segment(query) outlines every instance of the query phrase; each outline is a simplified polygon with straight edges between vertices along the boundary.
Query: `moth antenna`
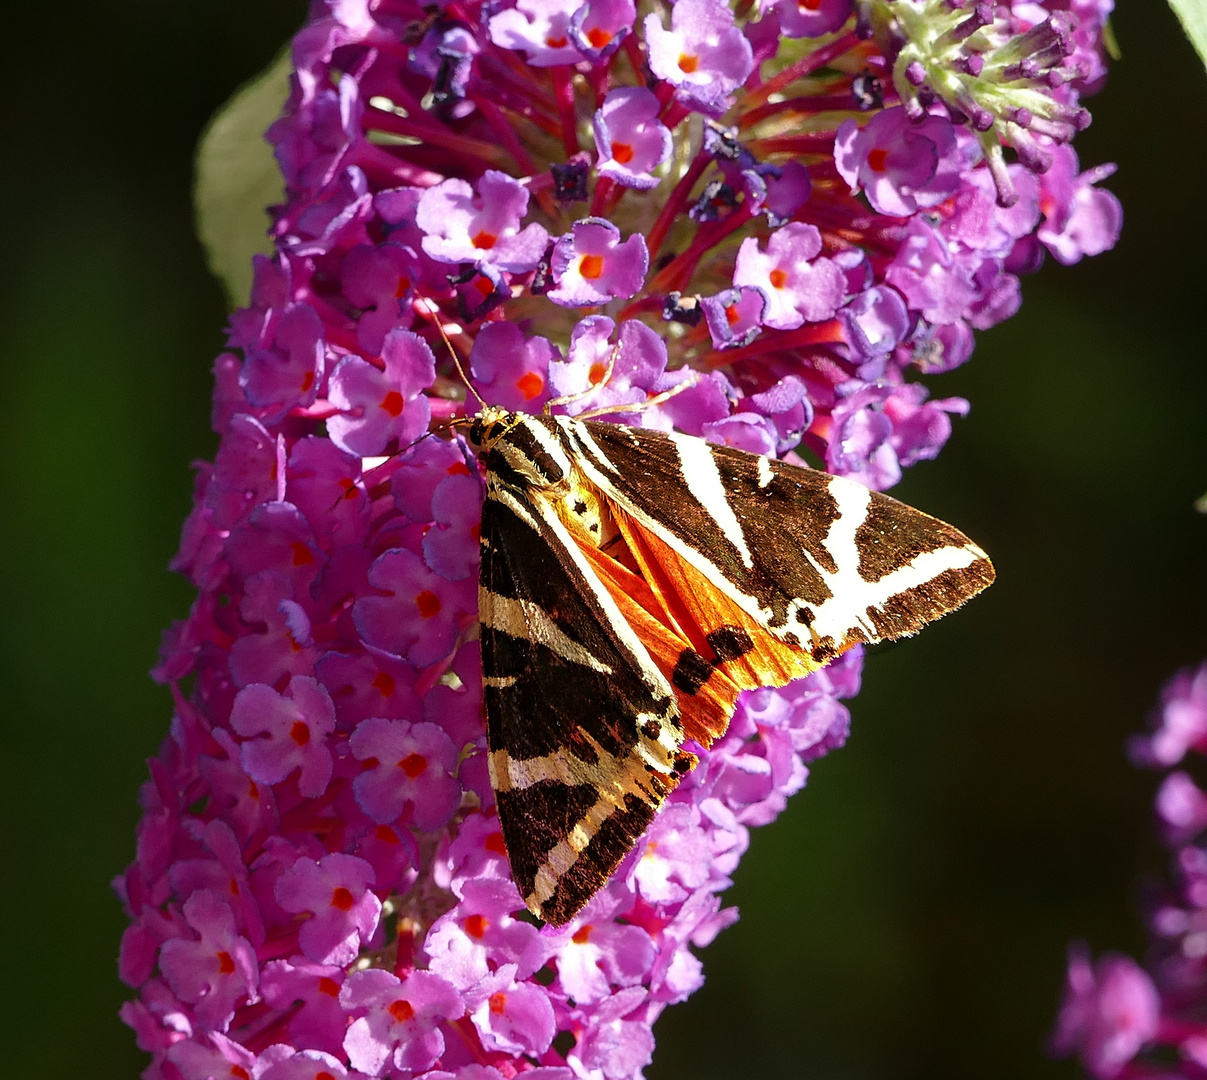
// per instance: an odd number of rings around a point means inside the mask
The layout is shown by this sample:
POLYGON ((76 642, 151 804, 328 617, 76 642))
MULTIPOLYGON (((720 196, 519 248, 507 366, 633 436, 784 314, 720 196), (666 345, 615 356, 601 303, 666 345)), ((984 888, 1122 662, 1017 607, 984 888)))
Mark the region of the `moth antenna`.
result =
POLYGON ((620 349, 620 345, 618 341, 612 348, 609 354, 609 359, 603 375, 599 381, 576 393, 552 399, 545 404, 542 411, 545 416, 550 415, 552 410, 556 406, 561 406, 578 401, 595 393, 610 381, 620 349))
POLYGON ((415 289, 416 295, 422 302, 421 309, 429 318, 435 326, 447 349, 453 361, 455 368, 465 384, 467 391, 477 399, 480 407, 485 408, 487 404, 474 387, 463 367, 459 355, 445 330, 439 314, 439 308, 434 302, 415 289))
POLYGON ((613 413, 638 413, 658 406, 682 392, 698 384, 700 380, 699 372, 693 372, 691 376, 673 387, 649 398, 645 401, 630 404, 618 403, 614 405, 604 406, 589 410, 585 410, 577 415, 575 419, 588 419, 613 413))

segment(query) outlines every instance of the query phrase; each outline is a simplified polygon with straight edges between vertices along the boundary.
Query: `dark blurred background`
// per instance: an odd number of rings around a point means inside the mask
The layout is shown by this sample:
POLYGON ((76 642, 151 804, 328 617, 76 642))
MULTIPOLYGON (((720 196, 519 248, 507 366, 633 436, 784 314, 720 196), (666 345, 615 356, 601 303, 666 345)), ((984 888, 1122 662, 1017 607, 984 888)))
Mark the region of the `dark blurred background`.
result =
MULTIPOLYGON (((1145 941, 1135 904, 1136 884, 1165 864, 1150 827, 1155 777, 1130 768, 1122 750, 1173 670, 1207 655, 1207 521, 1191 505, 1207 488, 1204 147, 1207 78, 1162 2, 1123 0, 1114 24, 1123 53, 1078 145, 1084 165, 1118 161, 1110 186, 1125 203, 1125 235, 1113 253, 1026 280, 1023 313, 982 337, 972 363, 931 383, 936 395, 963 394, 974 404, 939 460, 913 469, 896 494, 962 526, 994 555, 999 584, 958 616, 870 657, 848 747, 817 764, 810 784, 775 825, 757 832, 729 897, 743 917, 706 952, 707 987, 663 1018, 651 1080, 767 1075, 828 1080, 1072 1078, 1074 1066, 1048 1062, 1042 1049, 1060 993, 1068 939, 1139 953, 1145 941)), ((191 232, 190 159, 200 128, 236 86, 267 64, 304 14, 298 0, 65 3, 19 6, 6 17, 10 74, 4 125, 3 392, 6 420, 0 429, 0 638, 3 862, 4 1059, 10 1075, 133 1077, 146 1062, 114 1015, 125 996, 113 960, 124 921, 107 882, 132 856, 137 790, 171 715, 168 693, 147 679, 162 627, 186 611, 191 590, 164 569, 191 501, 189 460, 214 452, 207 421, 211 358, 221 348, 225 305, 191 232)))

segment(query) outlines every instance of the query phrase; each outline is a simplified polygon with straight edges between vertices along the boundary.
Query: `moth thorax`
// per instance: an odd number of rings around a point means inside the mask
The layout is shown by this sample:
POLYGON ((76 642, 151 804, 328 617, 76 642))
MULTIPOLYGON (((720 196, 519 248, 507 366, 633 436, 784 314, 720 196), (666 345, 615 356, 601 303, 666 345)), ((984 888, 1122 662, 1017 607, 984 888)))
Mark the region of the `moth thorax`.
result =
POLYGON ((503 483, 526 489, 565 490, 571 467, 570 459, 543 419, 524 414, 488 409, 475 418, 468 437, 471 446, 482 454, 487 470, 503 483))

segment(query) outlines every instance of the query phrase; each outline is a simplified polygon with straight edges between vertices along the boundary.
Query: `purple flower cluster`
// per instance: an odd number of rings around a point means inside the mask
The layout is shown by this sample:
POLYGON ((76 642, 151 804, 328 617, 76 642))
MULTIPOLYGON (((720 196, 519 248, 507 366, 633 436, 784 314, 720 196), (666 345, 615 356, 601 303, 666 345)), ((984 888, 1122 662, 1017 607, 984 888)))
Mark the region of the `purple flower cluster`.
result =
POLYGON ((1052 1044, 1056 1054, 1077 1054, 1087 1072, 1098 1080, 1143 1080, 1180 1077, 1195 1080, 1207 1078, 1207 856, 1207 795, 1185 770, 1207 752, 1207 664, 1178 673, 1165 688, 1149 734, 1133 739, 1130 749, 1135 763, 1168 770, 1154 800, 1160 833, 1173 854, 1171 882, 1149 899, 1148 923, 1152 949, 1145 968, 1124 955, 1106 954, 1095 964, 1081 945, 1071 951, 1066 990, 1052 1044))
POLYGON ((805 781, 811 761, 843 743, 862 658, 856 650, 807 681, 743 696, 727 735, 701 758, 607 887, 565 928, 535 926, 510 879, 485 766, 476 611, 480 483, 475 461, 448 421, 464 415, 465 392, 442 339, 462 353, 478 394, 489 403, 529 411, 570 394, 572 411, 608 406, 621 421, 683 431, 767 455, 809 450, 831 469, 882 489, 943 446, 962 399, 931 400, 916 374, 952 369, 970 356, 974 332, 1011 314, 1019 303, 1018 273, 1036 268, 1047 250, 1066 263, 1112 246, 1120 223, 1117 201, 1095 185, 1106 171, 1081 172, 1068 140, 1086 118, 1079 97, 1101 77, 1100 40, 1109 0, 1019 0, 993 7, 950 0, 771 0, 760 4, 683 0, 639 18, 632 0, 455 0, 430 8, 409 0, 323 0, 293 43, 294 85, 285 115, 269 130, 288 188, 274 224, 275 255, 257 260, 251 303, 231 317, 230 350, 215 361, 216 460, 203 465, 175 564, 199 589, 190 615, 166 635, 157 676, 172 687, 176 715, 144 790, 136 860, 117 884, 132 921, 121 948, 121 976, 139 995, 123 1011, 162 1080, 398 1077, 559 1080, 639 1077, 653 1051, 652 1021, 701 985, 700 948, 737 916, 719 903, 753 826, 770 822, 805 781))

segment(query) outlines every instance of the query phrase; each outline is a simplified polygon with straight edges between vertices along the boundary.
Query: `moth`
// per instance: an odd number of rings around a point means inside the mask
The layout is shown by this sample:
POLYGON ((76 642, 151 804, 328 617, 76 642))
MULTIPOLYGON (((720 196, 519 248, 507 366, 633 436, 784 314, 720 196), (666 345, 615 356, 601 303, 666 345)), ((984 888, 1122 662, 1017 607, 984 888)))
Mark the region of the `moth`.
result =
POLYGON ((742 690, 783 685, 817 670, 857 643, 899 638, 952 610, 990 584, 995 574, 986 554, 955 528, 853 481, 683 435, 557 415, 530 415, 486 407, 467 431, 484 475, 479 606, 489 772, 514 879, 530 911, 551 924, 565 924, 601 888, 650 823, 662 802, 697 761, 687 744, 707 746, 724 733, 742 690))

